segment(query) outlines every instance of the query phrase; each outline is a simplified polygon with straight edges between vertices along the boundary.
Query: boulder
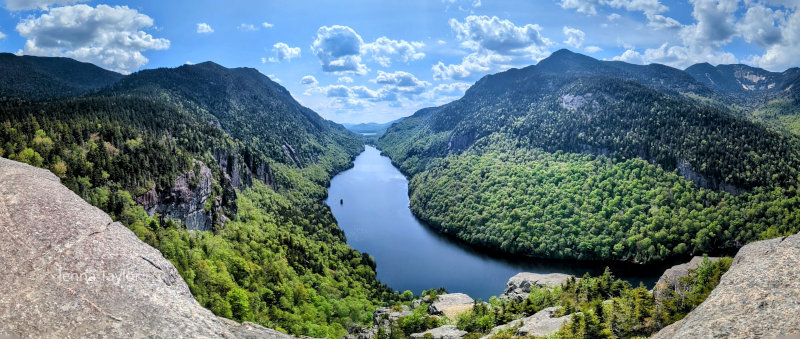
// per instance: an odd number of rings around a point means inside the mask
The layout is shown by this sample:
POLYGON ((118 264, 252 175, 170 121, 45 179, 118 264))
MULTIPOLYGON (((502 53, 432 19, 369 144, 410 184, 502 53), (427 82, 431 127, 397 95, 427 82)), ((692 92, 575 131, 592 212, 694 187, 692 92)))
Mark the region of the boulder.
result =
POLYGON ((557 332, 563 326, 570 321, 572 315, 567 315, 560 317, 554 317, 561 307, 550 307, 544 309, 529 317, 522 319, 522 325, 517 329, 516 334, 518 336, 545 337, 549 336, 557 332))
POLYGON ((396 322, 399 318, 411 315, 414 313, 409 310, 408 306, 403 305, 399 311, 395 311, 388 307, 381 307, 376 309, 373 314, 373 325, 378 326, 385 326, 387 327, 396 322))
POLYGON ((800 234, 787 237, 755 242, 742 247, 736 255, 730 268, 722 277, 720 282, 707 299, 681 321, 665 328, 656 334, 653 338, 737 338, 790 337, 800 335, 800 268, 800 234))
MULTIPOLYGON (((656 284, 656 287, 663 289, 669 288, 674 289, 679 279, 689 276, 689 271, 697 268, 703 261, 703 256, 695 256, 687 263, 676 265, 666 270, 661 276, 656 284)), ((708 257, 709 260, 713 262, 719 260, 719 257, 708 257)))
POLYGON ((454 325, 447 325, 436 328, 420 333, 411 334, 410 338, 418 338, 416 339, 426 338, 426 334, 430 334, 429 338, 438 339, 456 339, 464 337, 468 332, 459 329, 454 325))
POLYGON ((241 324, 216 316, 197 302, 174 266, 155 249, 142 242, 127 228, 100 210, 90 205, 60 183, 58 178, 48 171, 6 159, 0 158, 0 265, 0 337, 55 337, 72 338, 95 337, 175 338, 192 337, 253 338, 292 338, 285 334, 250 323, 241 324))
POLYGON ((474 300, 466 294, 460 293, 450 293, 437 296, 439 298, 431 304, 428 309, 429 314, 436 315, 444 315, 451 319, 455 319, 460 314, 473 308, 474 300))
POLYGON ((543 287, 551 287, 560 286, 572 277, 572 275, 558 273, 542 274, 525 272, 521 272, 512 277, 508 281, 504 293, 500 296, 513 300, 521 301, 527 298, 532 286, 543 287))

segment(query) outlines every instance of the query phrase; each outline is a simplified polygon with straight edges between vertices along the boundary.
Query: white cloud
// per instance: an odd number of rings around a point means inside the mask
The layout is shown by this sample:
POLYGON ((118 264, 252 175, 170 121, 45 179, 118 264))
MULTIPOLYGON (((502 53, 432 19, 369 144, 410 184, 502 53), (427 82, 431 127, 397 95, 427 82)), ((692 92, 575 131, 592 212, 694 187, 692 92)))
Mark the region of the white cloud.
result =
POLYGON ((560 6, 565 9, 574 9, 578 12, 593 15, 597 14, 596 8, 599 1, 595 0, 561 0, 560 6))
POLYGON ((622 55, 613 57, 612 60, 618 61, 622 61, 635 64, 645 64, 645 60, 641 54, 633 49, 627 49, 622 55))
POLYGON ((320 27, 317 32, 317 35, 311 46, 312 51, 320 60, 324 72, 364 74, 368 72, 368 68, 361 61, 361 48, 364 43, 362 38, 351 27, 335 25, 330 27, 326 26, 320 27))
POLYGON ((260 59, 262 64, 266 63, 268 61, 267 58, 263 57, 261 58, 260 59))
POLYGON ((268 74, 267 76, 273 81, 277 83, 281 83, 281 80, 274 74, 268 74))
POLYGON ((287 43, 279 42, 274 44, 272 50, 275 56, 269 58, 269 62, 275 62, 290 61, 301 56, 301 49, 298 47, 290 47, 287 43))
POLYGON ((608 21, 613 21, 617 20, 621 18, 621 15, 620 15, 616 13, 613 13, 607 16, 607 18, 608 21))
POLYGON ((39 9, 46 10, 55 5, 67 5, 86 1, 88 0, 6 0, 6 8, 11 11, 24 10, 28 10, 39 9))
MULTIPOLYGON (((772 70, 781 71, 789 67, 798 66, 798 55, 800 55, 800 12, 795 8, 786 18, 781 20, 779 29, 781 38, 765 48, 764 55, 750 57, 749 63, 772 70)), ((749 36, 754 42, 758 41, 762 43, 774 40, 766 39, 764 35, 769 36, 769 34, 749 36)), ((749 38, 746 34, 745 39, 749 38)), ((768 29, 763 32, 767 33, 768 29)))
POLYGON ((413 74, 402 71, 397 71, 392 73, 388 73, 383 71, 378 71, 378 76, 373 81, 379 84, 387 85, 387 89, 392 91, 417 94, 421 93, 423 90, 431 84, 429 82, 418 80, 413 74))
POLYGON ((563 27, 563 34, 568 38, 564 43, 575 48, 580 48, 584 41, 585 37, 585 33, 579 29, 566 26, 563 27))
POLYGON ((4 33, 0 32, 0 40, 4 39, 5 37, 6 39, 6 35, 4 33))
POLYGON ((545 48, 553 43, 541 34, 541 27, 534 24, 527 24, 523 26, 518 26, 508 20, 502 20, 497 17, 479 16, 468 16, 463 23, 454 19, 450 19, 450 26, 457 35, 462 47, 473 50, 473 52, 465 56, 460 64, 453 64, 447 65, 440 61, 431 67, 435 80, 458 79, 464 79, 475 73, 479 73, 510 68, 515 64, 528 63, 545 54, 545 48))
POLYGON ((319 83, 315 77, 310 75, 306 75, 301 78, 300 83, 307 86, 317 86, 319 83))
POLYGON ((682 26, 678 21, 672 18, 668 17, 658 14, 647 15, 648 21, 648 26, 655 29, 670 29, 681 28, 682 26))
POLYGON ((262 27, 266 28, 270 28, 274 27, 274 25, 268 22, 262 22, 262 27))
POLYGON ((504 20, 497 17, 479 16, 472 15, 465 18, 463 23, 455 19, 449 19, 450 26, 456 33, 463 46, 475 50, 484 49, 505 55, 512 54, 526 54, 529 50, 549 45, 550 41, 540 34, 541 29, 540 25, 528 24, 521 26, 517 26, 509 20, 504 20))
MULTIPOLYGON (((560 0, 561 7, 565 9, 574 9, 578 12, 596 16, 598 7, 602 6, 629 11, 642 12, 648 20, 648 26, 655 29, 679 28, 681 26, 675 19, 659 14, 667 11, 668 7, 660 3, 660 0, 560 0)), ((622 17, 619 14, 613 13, 607 16, 607 21, 613 21, 622 17)))
POLYGON ((750 43, 754 43, 764 48, 771 46, 782 40, 782 33, 779 27, 777 27, 776 23, 780 24, 783 20, 784 14, 783 12, 770 9, 760 5, 756 5, 748 9, 737 25, 737 29, 742 35, 745 40, 750 43))
POLYGON ((694 6, 692 14, 696 21, 693 25, 685 26, 680 33, 685 45, 703 48, 719 47, 730 42, 736 33, 734 12, 738 9, 738 0, 689 0, 694 6))
POLYGON ((426 45, 421 42, 410 42, 403 40, 393 40, 384 36, 371 43, 367 43, 362 46, 362 53, 371 55, 372 59, 384 67, 390 67, 392 56, 396 56, 402 61, 407 62, 424 58, 425 53, 417 51, 426 45))
POLYGON ((340 83, 349 84, 354 82, 353 78, 346 76, 342 76, 337 79, 337 82, 340 83))
POLYGON ((252 24, 241 23, 238 27, 237 25, 237 30, 242 31, 255 31, 259 28, 252 24))
POLYGON ((98 5, 96 8, 81 4, 72 6, 57 7, 38 17, 30 17, 21 21, 15 28, 21 36, 27 39, 23 50, 24 54, 44 56, 63 56, 96 64, 100 66, 122 72, 132 71, 146 64, 149 60, 141 53, 148 50, 162 50, 170 47, 170 40, 155 37, 141 30, 153 26, 152 18, 126 6, 116 6, 98 5))
POLYGON ((486 51, 481 52, 476 52, 469 54, 463 58, 461 64, 454 64, 446 65, 441 61, 432 66, 434 80, 460 79, 464 79, 475 73, 480 73, 487 72, 494 69, 501 69, 513 67, 509 63, 513 58, 486 51))
POLYGON ((199 34, 206 34, 213 33, 214 31, 209 24, 205 23, 197 23, 196 28, 196 32, 199 34))

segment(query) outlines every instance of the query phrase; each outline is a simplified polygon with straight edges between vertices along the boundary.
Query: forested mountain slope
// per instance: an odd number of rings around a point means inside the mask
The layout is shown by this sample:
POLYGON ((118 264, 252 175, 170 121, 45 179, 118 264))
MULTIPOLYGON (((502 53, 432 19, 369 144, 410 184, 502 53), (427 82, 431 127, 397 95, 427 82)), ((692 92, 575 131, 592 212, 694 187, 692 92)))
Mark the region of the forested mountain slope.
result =
MULTIPOLYGON (((344 236, 323 201, 328 182, 334 174, 350 166, 352 160, 363 148, 358 137, 295 102, 286 90, 253 69, 228 69, 209 62, 193 66, 145 71, 127 76, 113 85, 84 95, 39 101, 37 97, 19 97, 1 102, 0 112, 0 156, 52 170, 66 186, 134 231, 139 237, 159 250, 174 264, 199 302, 216 314, 241 321, 251 321, 294 334, 336 338, 345 334, 348 328, 369 322, 375 305, 394 296, 390 290, 376 281, 374 262, 346 245, 344 236), (187 229, 212 229, 196 233, 187 229)), ((36 89, 37 83, 21 84, 36 89)), ((103 79, 94 79, 89 88, 103 79)))
POLYGON ((547 257, 649 261, 741 245, 754 239, 796 232, 800 221, 796 191, 800 161, 800 143, 798 139, 726 111, 723 93, 711 90, 683 72, 660 65, 638 66, 615 62, 602 62, 566 51, 560 51, 536 65, 484 77, 465 93, 463 98, 440 107, 424 109, 389 129, 378 144, 411 179, 410 191, 413 211, 435 228, 471 243, 515 253, 547 257), (665 80, 656 82, 645 71, 615 74, 610 69, 643 69, 659 70, 665 80))
POLYGON ((8 53, 0 53, 0 71, 3 75, 0 79, 0 99, 19 98, 30 100, 38 100, 76 95, 107 86, 123 78, 122 74, 106 70, 92 64, 81 62, 67 58, 38 57, 34 56, 18 56, 8 53))

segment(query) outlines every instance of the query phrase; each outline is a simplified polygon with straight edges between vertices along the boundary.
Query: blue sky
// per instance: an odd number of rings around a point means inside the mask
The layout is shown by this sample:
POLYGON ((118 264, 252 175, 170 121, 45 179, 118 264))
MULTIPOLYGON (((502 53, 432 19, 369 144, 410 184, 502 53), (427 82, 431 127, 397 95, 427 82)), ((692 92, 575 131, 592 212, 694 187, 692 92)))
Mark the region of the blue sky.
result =
POLYGON ((449 102, 461 96, 466 88, 486 74, 532 64, 563 47, 601 59, 614 59, 637 63, 660 63, 682 68, 698 62, 723 63, 744 63, 777 71, 800 65, 800 0, 702 0, 680 1, 640 0, 416 0, 394 1, 356 0, 231 1, 149 1, 3 0, 6 4, 0 14, 0 51, 22 54, 70 57, 122 72, 159 67, 171 67, 210 60, 228 67, 253 67, 287 87, 300 102, 336 122, 383 122, 411 114, 420 108, 449 102))

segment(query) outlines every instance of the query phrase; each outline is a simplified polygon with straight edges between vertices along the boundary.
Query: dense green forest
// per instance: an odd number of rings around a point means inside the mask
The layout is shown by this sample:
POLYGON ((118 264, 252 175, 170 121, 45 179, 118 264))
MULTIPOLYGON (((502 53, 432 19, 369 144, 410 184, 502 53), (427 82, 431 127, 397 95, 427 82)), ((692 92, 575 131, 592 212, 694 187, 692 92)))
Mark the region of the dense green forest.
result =
MULTIPOLYGON (((75 97, 30 101, 24 97, 6 96, 0 103, 0 156, 52 170, 72 190, 125 225, 144 241, 160 250, 177 268, 200 303, 218 315, 241 321, 251 321, 298 335, 339 338, 352 328, 371 323, 372 312, 377 305, 396 299, 397 295, 376 280, 374 260, 350 248, 323 200, 330 177, 351 165, 353 158, 364 149, 360 138, 296 103, 285 90, 254 70, 229 70, 214 64, 146 71, 147 81, 134 74, 101 92, 75 97), (212 170, 212 187, 205 209, 215 215, 213 232, 189 232, 181 221, 148 214, 134 199, 152 188, 161 191, 170 188, 178 176, 198 169, 200 162, 212 170), (186 78, 178 82, 175 76, 184 72, 206 74, 198 79, 186 78), (230 88, 234 84, 246 84, 245 88, 230 88)), ((76 67, 95 67, 81 63, 76 67)))
POLYGON ((756 121, 756 116, 778 113, 793 117, 792 79, 798 72, 773 74, 782 87, 747 95, 748 101, 734 100, 731 93, 709 89, 684 72, 656 65, 640 66, 601 61, 562 50, 536 65, 486 76, 469 89, 463 98, 443 106, 424 109, 390 128, 377 144, 411 180, 410 189, 412 211, 433 227, 473 244, 517 254, 560 258, 633 260, 643 262, 738 247, 750 241, 800 232, 797 186, 800 175, 800 141, 797 137, 756 121), (663 82, 653 81, 656 76, 666 76, 663 82), (744 117, 742 110, 758 110, 744 117))

